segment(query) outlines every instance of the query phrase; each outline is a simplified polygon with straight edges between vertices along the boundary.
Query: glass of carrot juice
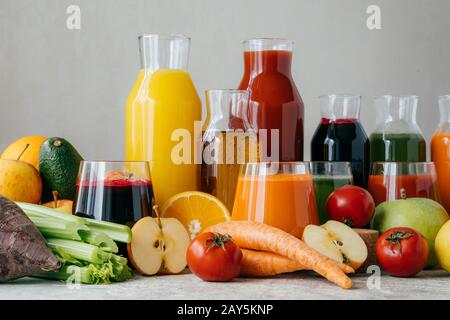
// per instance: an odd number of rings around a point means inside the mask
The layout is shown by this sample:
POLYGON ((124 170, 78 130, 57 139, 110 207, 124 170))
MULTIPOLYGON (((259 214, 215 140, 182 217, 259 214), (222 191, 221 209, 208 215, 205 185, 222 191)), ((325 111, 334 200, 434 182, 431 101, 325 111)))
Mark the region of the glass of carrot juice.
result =
POLYGON ((410 198, 428 198, 440 202, 440 194, 437 182, 437 176, 434 163, 430 162, 374 162, 371 169, 371 173, 369 177, 368 190, 373 197, 376 204, 377 205, 385 201, 410 198))
POLYGON ((238 180, 232 216, 232 220, 244 220, 260 222, 279 228, 301 239, 305 227, 310 224, 318 224, 319 220, 317 210, 313 179, 310 169, 310 164, 306 162, 263 162, 259 163, 247 163, 242 166, 238 180))

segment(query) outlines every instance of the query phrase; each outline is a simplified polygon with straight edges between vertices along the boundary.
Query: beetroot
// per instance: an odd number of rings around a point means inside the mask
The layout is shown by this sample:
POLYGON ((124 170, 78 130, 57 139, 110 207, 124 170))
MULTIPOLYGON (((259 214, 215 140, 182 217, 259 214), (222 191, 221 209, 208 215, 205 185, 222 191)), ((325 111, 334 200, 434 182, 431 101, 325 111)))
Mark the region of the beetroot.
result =
POLYGON ((43 271, 55 271, 59 269, 60 265, 58 260, 47 246, 46 241, 35 226, 22 210, 12 201, 0 195, 0 281, 5 281, 22 277, 36 274, 43 271))

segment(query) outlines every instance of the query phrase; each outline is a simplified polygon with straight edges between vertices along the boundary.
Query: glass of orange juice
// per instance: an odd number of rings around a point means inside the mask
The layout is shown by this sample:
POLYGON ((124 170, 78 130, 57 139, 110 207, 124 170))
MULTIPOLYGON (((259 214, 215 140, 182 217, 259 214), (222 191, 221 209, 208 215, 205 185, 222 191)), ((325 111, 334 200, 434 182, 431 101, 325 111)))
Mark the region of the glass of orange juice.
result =
POLYGON ((310 224, 318 224, 319 220, 316 205, 316 199, 313 182, 313 177, 310 171, 310 164, 306 162, 262 162, 258 163, 247 163, 242 166, 238 180, 232 216, 232 220, 246 220, 259 222, 279 228, 301 239, 305 227, 310 224))

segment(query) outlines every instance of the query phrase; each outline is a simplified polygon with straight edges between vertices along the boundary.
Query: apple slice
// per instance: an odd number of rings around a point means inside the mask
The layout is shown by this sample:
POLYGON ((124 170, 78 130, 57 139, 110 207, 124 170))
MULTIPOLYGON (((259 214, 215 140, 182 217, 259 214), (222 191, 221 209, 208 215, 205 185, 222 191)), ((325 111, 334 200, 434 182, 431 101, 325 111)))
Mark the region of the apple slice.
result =
POLYGON ((324 255, 334 260, 348 265, 356 270, 364 263, 368 255, 368 249, 362 238, 352 229, 343 223, 331 220, 320 226, 309 225, 304 229, 303 239, 307 245, 324 255))
POLYGON ((128 247, 128 256, 132 265, 140 272, 145 275, 153 275, 159 273, 179 273, 184 270, 187 264, 186 259, 186 252, 190 242, 189 236, 183 225, 176 218, 165 218, 157 219, 150 217, 144 217, 137 222, 132 228, 132 240, 128 247))

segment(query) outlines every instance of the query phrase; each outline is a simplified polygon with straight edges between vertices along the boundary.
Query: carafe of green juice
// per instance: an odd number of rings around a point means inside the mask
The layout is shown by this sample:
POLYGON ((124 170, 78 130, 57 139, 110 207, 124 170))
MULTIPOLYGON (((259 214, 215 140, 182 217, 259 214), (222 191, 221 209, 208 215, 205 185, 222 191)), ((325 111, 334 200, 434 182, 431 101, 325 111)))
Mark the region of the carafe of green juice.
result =
POLYGON ((125 141, 125 157, 127 161, 149 161, 151 169, 151 176, 156 205, 162 206, 173 195, 186 191, 198 190, 200 186, 200 164, 195 159, 197 141, 201 138, 201 102, 191 78, 187 70, 190 44, 190 39, 182 35, 147 34, 139 37, 139 45, 141 60, 141 69, 126 102, 125 141), (196 129, 200 122, 200 129, 196 129))
POLYGON ((385 95, 375 99, 376 117, 376 128, 370 137, 370 149, 371 161, 392 162, 422 162, 426 161, 426 143, 421 130, 416 121, 416 116, 418 101, 418 96, 399 96, 385 95))

